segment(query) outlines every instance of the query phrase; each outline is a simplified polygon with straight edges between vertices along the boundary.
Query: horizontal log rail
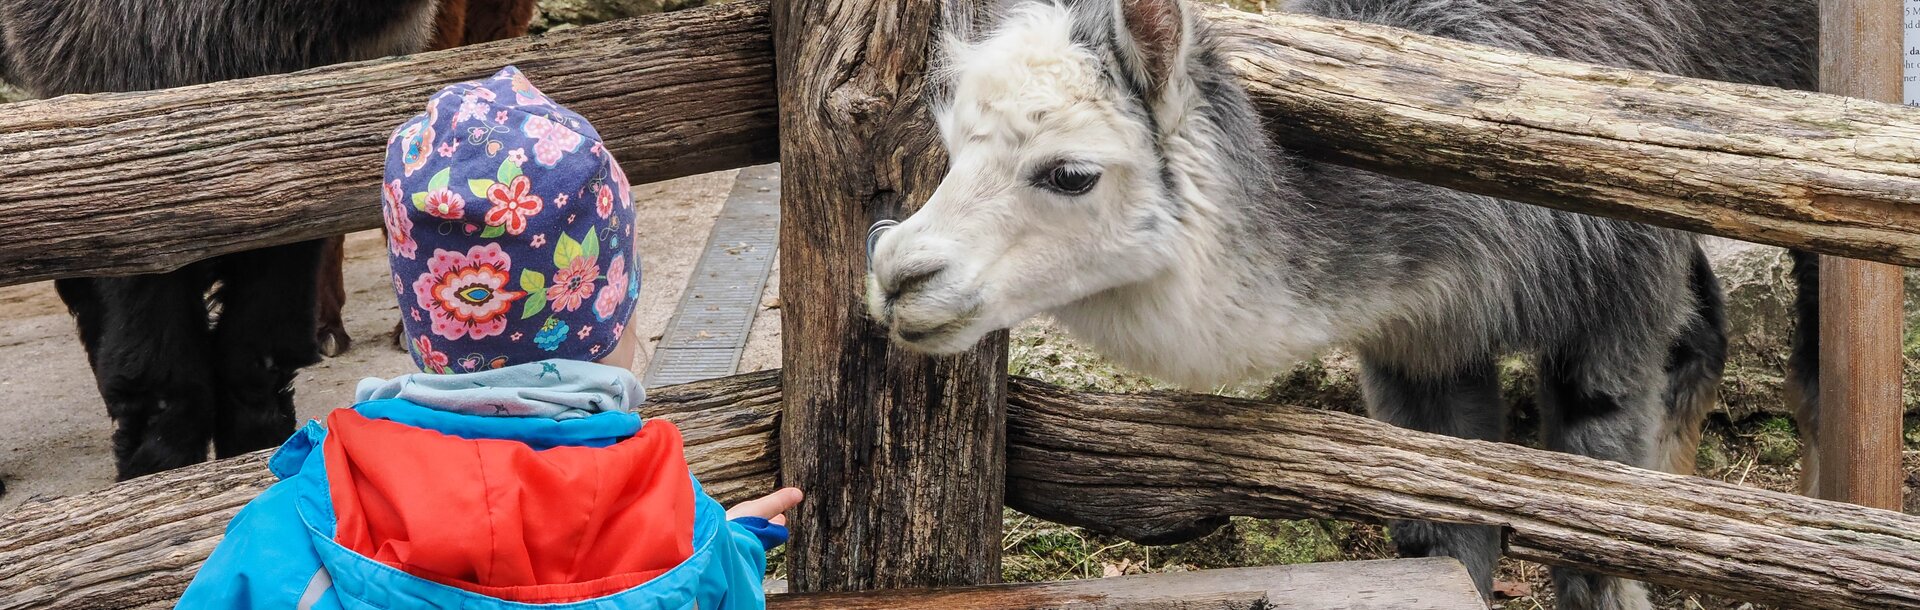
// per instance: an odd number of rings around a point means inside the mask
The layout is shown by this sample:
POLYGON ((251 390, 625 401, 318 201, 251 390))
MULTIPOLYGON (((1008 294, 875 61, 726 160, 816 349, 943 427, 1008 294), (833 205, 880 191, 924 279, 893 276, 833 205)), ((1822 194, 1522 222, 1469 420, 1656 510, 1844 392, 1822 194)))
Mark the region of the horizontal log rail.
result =
POLYGON ((1162 610, 1170 608, 1200 608, 1220 610, 1483 610, 1487 607, 1460 562, 1445 558, 1337 562, 1151 574, 1056 582, 769 596, 769 610, 1162 610))
POLYGON ((378 227, 379 182, 387 136, 405 119, 424 110, 426 97, 446 84, 487 76, 507 64, 519 65, 546 92, 591 119, 635 184, 776 161, 777 109, 768 5, 757 0, 627 20, 437 52, 161 91, 72 96, 0 105, 0 286, 74 275, 106 275, 165 271, 211 256, 378 227))
MULTIPOLYGON (((1738 599, 1820 609, 1920 609, 1920 517, 1656 472, 1506 444, 1466 441, 1406 430, 1354 416, 1216 396, 1169 393, 1114 395, 1070 391, 1020 378, 1009 387, 1008 504, 1036 516, 1144 540, 1173 541, 1203 533, 1229 515, 1338 518, 1372 522, 1408 518, 1502 525, 1513 556, 1554 565, 1573 566, 1738 599)), ((163 607, 179 593, 222 534, 222 525, 271 478, 258 455, 167 472, 86 494, 25 504, 0 518, 0 610, 163 607)), ((693 469, 722 502, 738 501, 774 486, 779 376, 773 371, 659 389, 646 415, 673 420, 683 428, 693 469)))
POLYGON ((1271 135, 1284 146, 1319 159, 1469 192, 1561 209, 1812 251, 1911 266, 1920 265, 1920 110, 1841 96, 1723 83, 1542 57, 1379 26, 1290 14, 1259 15, 1213 7, 1205 12, 1230 41, 1230 63, 1242 75, 1271 135))
MULTIPOLYGON (((777 121, 767 3, 744 1, 421 55, 156 92, 65 97, 4 106, 0 121, 0 286, 62 276, 158 272, 218 254, 376 227, 375 189, 384 137, 437 87, 515 62, 551 93, 592 118, 638 183, 771 161, 775 158, 777 121)), ((1618 217, 1716 235, 1897 264, 1920 263, 1920 110, 1835 96, 1711 82, 1525 55, 1382 27, 1296 15, 1259 15, 1210 8, 1206 13, 1232 40, 1230 56, 1277 141, 1314 157, 1439 185, 1567 210, 1618 217)))

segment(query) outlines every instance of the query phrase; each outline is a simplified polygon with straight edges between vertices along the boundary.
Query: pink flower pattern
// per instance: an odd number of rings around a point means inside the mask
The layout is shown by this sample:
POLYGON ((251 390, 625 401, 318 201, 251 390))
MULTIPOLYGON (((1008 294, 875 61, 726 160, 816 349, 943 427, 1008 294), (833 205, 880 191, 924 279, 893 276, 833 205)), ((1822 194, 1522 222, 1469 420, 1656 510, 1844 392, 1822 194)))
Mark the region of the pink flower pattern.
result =
POLYGON ((542 116, 529 116, 521 129, 524 134, 535 139, 534 159, 538 164, 549 167, 554 166, 566 153, 576 151, 584 139, 579 133, 561 124, 542 116))
POLYGON ((607 285, 600 289, 594 304, 594 311, 599 319, 606 320, 614 316, 617 312, 618 306, 623 303, 627 295, 627 287, 628 279, 625 261, 625 257, 615 256, 609 265, 607 272, 607 285))
POLYGON ((555 274, 552 284, 547 287, 546 297, 555 311, 566 312, 578 309, 585 300, 594 294, 594 283, 600 272, 595 262, 583 256, 573 258, 568 267, 560 270, 555 274))
POLYGON ((494 204, 484 217, 489 226, 505 226, 507 234, 518 235, 525 231, 528 217, 538 214, 543 209, 543 201, 539 196, 531 194, 531 181, 525 174, 514 178, 508 186, 496 182, 488 189, 488 199, 494 204))
POLYGON ((429 193, 426 201, 427 213, 435 217, 453 220, 458 220, 464 216, 465 199, 449 189, 442 188, 429 193))
POLYGON ((507 314, 514 302, 525 296, 524 292, 508 289, 512 260, 494 243, 471 247, 465 254, 438 249, 428 263, 428 272, 420 275, 412 284, 417 304, 431 315, 433 333, 449 340, 457 340, 468 336, 478 339, 501 334, 505 330, 507 314))
POLYGON ((387 234, 387 240, 390 252, 395 256, 411 260, 416 258, 418 245, 414 240, 411 233, 413 222, 401 203, 400 181, 394 180, 383 187, 383 219, 387 234))
POLYGON ((429 338, 425 334, 414 338, 413 347, 415 352, 421 360, 422 368, 427 371, 437 373, 445 373, 450 372, 449 365, 449 357, 444 353, 434 349, 429 338))

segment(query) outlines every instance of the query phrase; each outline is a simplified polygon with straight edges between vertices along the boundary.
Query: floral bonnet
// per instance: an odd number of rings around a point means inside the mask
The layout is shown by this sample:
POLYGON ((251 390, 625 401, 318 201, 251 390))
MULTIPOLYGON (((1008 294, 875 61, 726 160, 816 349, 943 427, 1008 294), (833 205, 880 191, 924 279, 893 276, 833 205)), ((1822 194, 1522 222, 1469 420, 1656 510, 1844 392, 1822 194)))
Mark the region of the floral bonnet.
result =
POLYGON ((431 97, 424 112, 401 125, 389 139, 382 190, 383 211, 393 280, 410 352, 422 370, 437 373, 469 372, 553 358, 595 361, 613 349, 622 334, 639 292, 640 266, 631 238, 633 214, 627 178, 586 119, 548 99, 511 65, 486 80, 448 86, 431 97))

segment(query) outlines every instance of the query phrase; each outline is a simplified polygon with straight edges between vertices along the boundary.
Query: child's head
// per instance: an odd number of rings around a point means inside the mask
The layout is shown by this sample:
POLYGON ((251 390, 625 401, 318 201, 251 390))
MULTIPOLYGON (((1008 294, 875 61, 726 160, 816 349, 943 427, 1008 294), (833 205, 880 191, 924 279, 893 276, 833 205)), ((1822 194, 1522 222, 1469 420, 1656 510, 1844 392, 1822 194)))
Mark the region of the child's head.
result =
POLYGON ((423 371, 443 373, 466 372, 555 358, 629 365, 635 346, 627 327, 640 285, 640 266, 630 238, 633 218, 627 179, 586 119, 545 98, 517 69, 509 66, 487 80, 449 86, 431 97, 425 113, 407 121, 390 137, 383 186, 383 206, 393 277, 410 352, 423 371))

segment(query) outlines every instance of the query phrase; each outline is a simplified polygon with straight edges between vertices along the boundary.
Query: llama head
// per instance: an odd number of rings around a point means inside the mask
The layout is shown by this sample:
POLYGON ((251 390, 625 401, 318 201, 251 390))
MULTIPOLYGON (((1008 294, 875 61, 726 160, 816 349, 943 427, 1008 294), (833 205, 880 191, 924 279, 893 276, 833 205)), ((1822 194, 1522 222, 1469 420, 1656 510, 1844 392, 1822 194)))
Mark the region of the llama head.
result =
POLYGON ((990 34, 977 42, 947 41, 936 78, 943 78, 948 97, 935 104, 934 116, 950 159, 948 172, 923 208, 874 243, 868 286, 869 311, 901 344, 934 354, 965 350, 987 333, 1117 287, 1149 279, 1170 269, 1181 213, 1170 169, 1160 152, 1163 134, 1179 119, 1193 88, 1186 71, 1192 24, 1179 0, 1071 0, 1071 5, 1042 1, 1014 5, 990 34))

